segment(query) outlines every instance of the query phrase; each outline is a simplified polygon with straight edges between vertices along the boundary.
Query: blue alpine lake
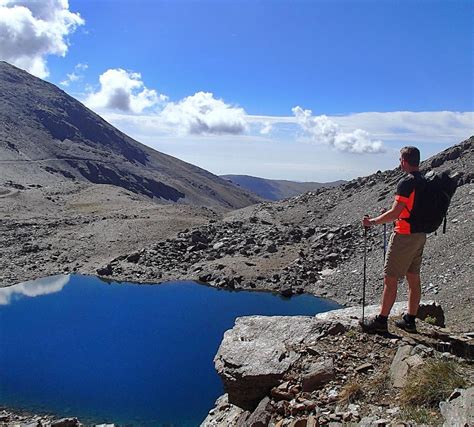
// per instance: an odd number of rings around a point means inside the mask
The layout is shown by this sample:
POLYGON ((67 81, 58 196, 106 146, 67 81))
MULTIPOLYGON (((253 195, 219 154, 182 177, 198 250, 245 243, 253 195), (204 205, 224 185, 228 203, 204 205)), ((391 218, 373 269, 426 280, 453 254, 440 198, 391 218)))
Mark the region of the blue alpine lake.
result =
POLYGON ((195 426, 200 424, 223 391, 222 383, 214 369, 213 360, 225 331, 233 327, 236 317, 248 315, 310 315, 338 308, 336 303, 307 295, 284 298, 270 293, 221 290, 191 282, 172 282, 153 286, 124 283, 107 283, 91 276, 63 275, 45 278, 0 289, 0 405, 40 413, 52 413, 58 416, 76 416, 85 423, 116 423, 122 425, 173 426, 195 426))

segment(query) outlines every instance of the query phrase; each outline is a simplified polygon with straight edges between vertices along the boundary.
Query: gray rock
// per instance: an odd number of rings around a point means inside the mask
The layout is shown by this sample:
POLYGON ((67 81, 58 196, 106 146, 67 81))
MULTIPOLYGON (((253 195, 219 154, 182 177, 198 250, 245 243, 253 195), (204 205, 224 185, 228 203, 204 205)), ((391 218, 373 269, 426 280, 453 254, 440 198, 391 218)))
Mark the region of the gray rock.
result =
POLYGON ((252 413, 245 423, 245 427, 267 427, 271 418, 272 414, 271 415, 272 407, 269 397, 266 397, 261 400, 256 409, 252 413))
POLYGON ((76 418, 64 418, 54 421, 51 422, 51 426, 56 427, 74 427, 83 425, 77 420, 79 419, 76 418))
MULTIPOLYGON (((324 321, 331 320, 340 322, 348 328, 352 327, 359 328, 359 322, 361 315, 361 307, 350 307, 345 309, 335 310, 318 314, 314 317, 318 320, 324 321)), ((393 306, 391 312, 391 316, 400 316, 406 310, 407 302, 396 302, 393 306)), ((365 306, 365 316, 373 316, 379 313, 380 307, 379 305, 365 306)), ((419 313, 424 311, 426 306, 436 307, 436 303, 433 301, 422 301, 420 305, 419 313)))
POLYGON ((306 392, 314 391, 335 378, 334 364, 332 359, 325 359, 317 362, 308 367, 307 373, 302 376, 302 390, 306 392))
POLYGON ((440 410, 445 420, 443 427, 458 426, 474 426, 474 387, 471 387, 465 390, 461 389, 456 389, 448 399, 447 401, 440 403, 440 410))
POLYGON ((273 243, 269 244, 266 248, 266 251, 269 253, 274 253, 278 251, 278 250, 275 244, 273 243))
POLYGON ((208 415, 202 423, 200 427, 221 427, 219 426, 239 427, 243 425, 250 414, 250 412, 244 410, 228 402, 228 395, 224 394, 217 399, 215 403, 215 407, 210 411, 208 415))
POLYGON ((282 285, 280 288, 279 292, 282 296, 287 297, 291 297, 293 294, 292 286, 290 285, 282 285))
POLYGON ((112 266, 111 264, 107 264, 106 266, 102 268, 98 268, 96 271, 99 276, 107 276, 112 274, 113 272, 112 266))
POLYGON ((355 371, 359 373, 365 372, 369 370, 374 369, 374 368, 373 364, 369 363, 365 363, 355 368, 355 371))
POLYGON ((420 306, 417 314, 417 318, 424 320, 428 317, 435 318, 435 326, 445 327, 445 319, 444 312, 442 308, 439 304, 435 302, 420 304, 420 306))
POLYGON ((137 263, 140 258, 141 254, 138 252, 134 252, 127 256, 127 261, 133 263, 137 263))
POLYGON ((269 394, 270 390, 281 382, 284 375, 300 357, 298 353, 292 350, 294 346, 319 335, 320 324, 311 317, 299 316, 289 317, 275 316, 271 317, 257 316, 237 318, 234 328, 226 332, 214 360, 216 369, 224 384, 224 388, 228 395, 229 402, 245 409, 253 410, 262 399, 269 394))
POLYGON ((403 388, 405 385, 412 369, 415 369, 423 364, 423 359, 419 354, 415 354, 414 347, 410 345, 404 345, 399 347, 390 367, 390 377, 394 387, 399 388, 403 388))
POLYGON ((328 254, 324 259, 330 262, 334 262, 338 260, 339 259, 339 255, 338 254, 333 252, 333 253, 328 254))
POLYGON ((214 250, 218 250, 222 248, 225 244, 224 242, 218 242, 214 244, 213 247, 214 250))

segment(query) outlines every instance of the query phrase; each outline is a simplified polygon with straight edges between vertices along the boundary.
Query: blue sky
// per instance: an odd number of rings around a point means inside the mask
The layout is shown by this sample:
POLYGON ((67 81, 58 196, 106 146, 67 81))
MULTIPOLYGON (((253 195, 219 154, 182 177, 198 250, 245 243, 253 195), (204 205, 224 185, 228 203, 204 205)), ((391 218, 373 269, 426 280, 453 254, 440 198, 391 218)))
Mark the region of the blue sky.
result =
POLYGON ((137 140, 216 173, 234 173, 284 179, 321 181, 354 177, 397 166, 398 149, 405 145, 418 145, 427 157, 473 134, 473 2, 460 0, 442 1, 351 0, 311 1, 114 1, 70 0, 18 1, 0 0, 0 7, 11 12, 0 14, 0 58, 16 64, 58 85, 137 140), (41 28, 41 20, 56 30, 45 47, 33 39, 30 47, 25 28, 21 45, 14 46, 11 35, 25 24, 25 7, 32 13, 27 24, 41 28), (57 46, 58 33, 66 46, 57 46), (31 58, 19 56, 23 47, 31 58))

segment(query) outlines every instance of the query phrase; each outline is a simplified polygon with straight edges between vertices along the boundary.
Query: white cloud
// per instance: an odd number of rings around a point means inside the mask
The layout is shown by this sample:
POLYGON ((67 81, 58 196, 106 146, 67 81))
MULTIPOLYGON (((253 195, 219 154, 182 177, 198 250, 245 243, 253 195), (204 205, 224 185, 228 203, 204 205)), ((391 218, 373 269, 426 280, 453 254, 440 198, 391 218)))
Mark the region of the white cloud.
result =
MULTIPOLYGON (((390 141, 399 142, 410 142, 415 143, 420 142, 438 144, 456 143, 474 134, 474 112, 435 111, 425 112, 401 111, 392 112, 366 112, 335 116, 328 116, 328 119, 340 126, 341 131, 350 132, 354 129, 365 129, 373 138, 382 139, 386 142, 390 141)), ((274 131, 278 131, 284 128, 289 129, 294 133, 299 122, 295 116, 247 116, 247 122, 258 124, 267 122, 271 124, 274 131)))
POLYGON ((239 134, 243 132, 247 129, 247 123, 245 117, 245 112, 242 108, 236 107, 226 104, 223 100, 214 98, 214 94, 207 92, 198 92, 193 95, 187 97, 176 103, 171 102, 167 104, 161 113, 162 120, 184 133, 198 135, 219 134, 239 134))
POLYGON ((90 108, 98 110, 107 109, 120 111, 137 114, 141 113, 146 109, 154 107, 166 101, 167 97, 163 95, 158 95, 156 91, 145 87, 141 79, 141 73, 131 72, 118 68, 120 69, 109 69, 100 76, 100 88, 97 92, 89 94, 85 101, 90 108))
POLYGON ((75 67, 73 72, 66 75, 67 77, 66 79, 60 82, 60 85, 67 87, 72 83, 76 82, 80 80, 84 77, 82 73, 83 71, 87 70, 88 66, 87 64, 78 63, 75 67))
POLYGON ((335 121, 344 129, 350 129, 356 127, 360 127, 366 130, 375 137, 381 138, 385 141, 428 142, 433 143, 456 143, 474 134, 474 112, 457 112, 447 111, 425 112, 396 111, 394 112, 371 112, 357 113, 345 116, 340 116, 331 118, 335 121))
POLYGON ((383 144, 381 140, 373 140, 368 132, 361 129, 357 129, 351 132, 343 132, 337 124, 325 115, 317 116, 313 116, 311 110, 303 110, 301 107, 297 106, 291 109, 296 118, 297 122, 310 137, 313 142, 327 144, 332 146, 336 149, 340 151, 355 153, 379 153, 384 151, 383 144))
POLYGON ((0 0, 0 59, 4 60, 24 69, 41 78, 46 78, 49 74, 45 58, 49 55, 65 56, 68 50, 68 42, 67 37, 79 26, 85 23, 78 13, 74 13, 69 10, 68 0, 0 0))
POLYGON ((262 126, 260 130, 260 134, 265 135, 269 135, 272 130, 272 124, 269 122, 271 121, 265 121, 261 123, 262 126))
MULTIPOLYGON (((463 140, 473 134, 474 113, 444 112, 424 112, 361 113, 342 116, 329 116, 328 120, 336 123, 344 133, 349 134, 355 129, 363 129, 375 138, 383 139, 387 151, 378 155, 356 155, 341 151, 335 157, 333 146, 325 144, 308 144, 306 140, 297 136, 301 129, 296 116, 267 116, 245 115, 245 120, 248 124, 248 131, 237 135, 202 135, 194 136, 177 132, 177 126, 165 123, 159 113, 135 115, 108 111, 103 117, 111 123, 137 140, 157 150, 179 158, 217 174, 233 173, 267 177, 267 178, 322 182, 340 179, 351 179, 357 176, 363 176, 379 170, 391 169, 397 166, 399 150, 403 145, 417 145, 421 150, 424 159, 463 140), (264 122, 269 122, 272 126, 271 136, 259 134, 264 122)), ((358 137, 359 141, 364 139, 364 131, 358 137)))

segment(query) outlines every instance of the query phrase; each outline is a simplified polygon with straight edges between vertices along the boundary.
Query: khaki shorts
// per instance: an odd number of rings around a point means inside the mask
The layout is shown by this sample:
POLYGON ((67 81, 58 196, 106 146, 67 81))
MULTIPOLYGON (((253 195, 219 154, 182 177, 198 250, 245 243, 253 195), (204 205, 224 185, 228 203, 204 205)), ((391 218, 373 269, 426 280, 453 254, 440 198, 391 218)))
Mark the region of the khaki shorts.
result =
POLYGON ((397 233, 392 233, 389 243, 384 269, 384 275, 400 278, 404 277, 408 272, 410 273, 419 274, 420 272, 423 251, 426 240, 426 233, 401 234, 397 233))

